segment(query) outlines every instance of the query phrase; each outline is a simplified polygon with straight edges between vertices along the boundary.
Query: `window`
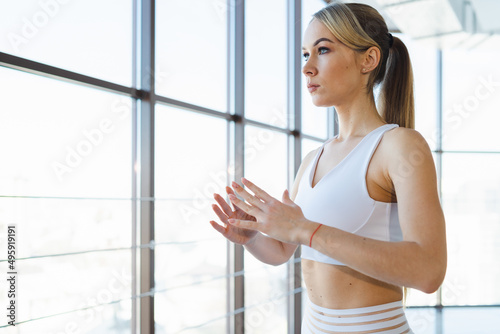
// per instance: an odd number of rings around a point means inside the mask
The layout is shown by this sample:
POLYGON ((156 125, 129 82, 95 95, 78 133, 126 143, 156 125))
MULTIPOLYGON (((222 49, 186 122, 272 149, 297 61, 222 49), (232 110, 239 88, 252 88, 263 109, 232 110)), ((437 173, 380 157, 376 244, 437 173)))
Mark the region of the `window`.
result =
MULTIPOLYGON (((17 227, 17 244, 18 288, 17 303, 19 311, 17 321, 23 323, 15 327, 28 332, 60 332, 68 329, 89 332, 98 327, 108 327, 112 333, 116 333, 131 320, 132 257, 130 247, 132 227, 131 192, 131 98, 1 67, 0 72, 3 107, 1 113, 0 132, 1 150, 6 162, 0 167, 2 194, 0 214, 0 228, 5 232, 9 224, 17 227)), ((7 272, 6 262, 1 262, 2 269, 7 272)))
POLYGON ((8 9, 1 10, 0 17, 0 29, 2 37, 0 41, 0 52, 10 54, 75 72, 124 85, 130 86, 132 82, 132 19, 133 1, 114 0, 102 1, 95 0, 81 1, 53 0, 42 1, 31 0, 20 2, 2 2, 8 9))
MULTIPOLYGON (((275 267, 264 264, 256 259, 250 253, 245 252, 244 262, 245 266, 245 301, 249 308, 245 316, 245 328, 257 332, 287 332, 287 307, 288 287, 287 266, 283 265, 275 267)), ((282 193, 287 187, 287 139, 285 134, 247 125, 245 135, 245 174, 248 179, 265 189, 267 193, 276 198, 281 199, 282 193)))
POLYGON ((191 1, 175 0, 173 1, 156 1, 156 59, 155 82, 157 93, 166 97, 221 111, 227 111, 227 17, 229 8, 225 1, 221 0, 208 1, 200 0, 191 1))
POLYGON ((285 0, 271 1, 256 0, 245 2, 245 113, 246 117, 262 122, 281 127, 287 127, 287 63, 283 60, 287 59, 287 4, 285 0))
POLYGON ((214 192, 221 193, 226 183, 227 175, 227 122, 222 119, 207 116, 188 111, 158 105, 156 109, 155 128, 156 137, 155 146, 156 169, 155 186, 156 195, 155 208, 155 298, 155 316, 156 328, 159 332, 174 333, 186 328, 202 326, 198 329, 199 333, 210 331, 221 333, 225 331, 227 282, 226 263, 227 246, 224 238, 215 231, 208 222, 215 219, 211 206, 214 192))
MULTIPOLYGON (((305 135, 298 120, 301 106, 295 106, 288 92, 299 89, 301 73, 287 58, 290 26, 295 40, 301 38, 300 1, 256 2, 235 3, 224 1, 142 1, 72 2, 56 0, 15 3, 0 14, 0 85, 3 101, 0 126, 1 151, 7 162, 0 167, 1 192, 0 229, 15 223, 19 234, 19 262, 22 283, 17 301, 20 310, 13 333, 40 331, 50 333, 75 331, 116 333, 155 332, 218 333, 240 333, 244 326, 257 332, 287 331, 301 315, 299 306, 290 311, 289 302, 300 290, 300 278, 289 273, 294 261, 277 267, 263 265, 247 253, 235 254, 235 248, 209 226, 209 220, 217 219, 211 208, 213 192, 224 193, 224 185, 238 176, 240 162, 245 175, 279 199, 296 172, 295 157, 300 155, 300 142, 320 143, 328 136, 327 111, 303 122, 308 128, 305 135), (273 26, 271 38, 261 39, 262 26, 273 26), (234 256, 238 256, 243 270, 235 270, 234 256), (237 71, 235 58, 244 65, 242 73, 237 71), (243 38, 234 43, 235 33, 244 31, 243 38), (233 284, 242 277, 244 286, 233 284)), ((0 328, 8 327, 4 320, 0 328)))
MULTIPOLYGON (((4 162, 0 167, 0 232, 13 223, 18 230, 19 312, 12 333, 38 332, 175 333, 242 333, 243 328, 256 333, 292 331, 301 311, 299 300, 301 277, 293 275, 298 256, 281 266, 266 266, 224 239, 208 223, 217 219, 211 208, 213 192, 224 194, 224 186, 244 175, 278 199, 290 187, 300 160, 334 134, 334 110, 313 107, 291 45, 299 41, 313 13, 325 5, 322 0, 266 1, 98 1, 29 1, 11 3, 0 14, 0 97, 0 148, 4 162), (263 28, 274 27, 263 39, 263 28)), ((496 54, 479 50, 438 52, 403 37, 412 55, 416 86, 416 128, 425 136, 434 154, 448 229, 449 265, 445 282, 440 292, 428 296, 411 290, 407 306, 498 305, 500 300, 498 285, 500 218, 498 213, 500 152, 497 124, 500 72, 492 67, 496 54)), ((0 268, 6 273, 6 259, 0 259, 0 268)), ((9 327, 4 316, 0 329, 9 327)))
POLYGON ((486 52, 479 50, 456 50, 443 52, 443 104, 443 155, 442 159, 443 177, 443 205, 447 220, 449 257, 448 272, 443 287, 443 305, 500 305, 500 291, 494 279, 498 273, 500 248, 498 241, 500 236, 500 217, 497 209, 500 197, 500 183, 498 179, 498 169, 500 161, 500 140, 496 125, 499 119, 498 108, 500 101, 500 71, 488 65, 496 58, 495 52, 486 52), (460 69, 460 78, 457 77, 456 67, 460 69))

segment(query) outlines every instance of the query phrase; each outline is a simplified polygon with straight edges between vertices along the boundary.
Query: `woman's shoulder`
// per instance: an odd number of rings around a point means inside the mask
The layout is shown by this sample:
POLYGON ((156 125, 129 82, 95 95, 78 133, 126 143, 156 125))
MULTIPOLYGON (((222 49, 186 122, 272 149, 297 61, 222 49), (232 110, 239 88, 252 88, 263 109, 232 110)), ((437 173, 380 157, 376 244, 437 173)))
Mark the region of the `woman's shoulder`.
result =
POLYGON ((390 147, 391 151, 395 152, 406 152, 413 149, 421 149, 430 150, 426 140, 417 130, 403 127, 397 127, 385 133, 383 139, 385 145, 390 147))
POLYGON ((392 179, 402 176, 414 176, 416 170, 434 170, 434 162, 431 151, 427 142, 423 136, 417 130, 402 127, 398 127, 386 132, 380 144, 381 148, 381 157, 386 163, 387 170, 392 179))

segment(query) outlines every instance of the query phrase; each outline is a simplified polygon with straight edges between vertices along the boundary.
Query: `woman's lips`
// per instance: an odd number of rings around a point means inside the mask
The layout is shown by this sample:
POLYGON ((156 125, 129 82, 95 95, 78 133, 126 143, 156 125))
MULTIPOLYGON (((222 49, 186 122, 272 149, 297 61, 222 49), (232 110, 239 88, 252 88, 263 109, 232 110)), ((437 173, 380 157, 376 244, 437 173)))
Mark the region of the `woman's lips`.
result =
POLYGON ((308 84, 307 87, 310 93, 312 93, 317 90, 317 89, 319 86, 320 85, 312 84, 308 84))

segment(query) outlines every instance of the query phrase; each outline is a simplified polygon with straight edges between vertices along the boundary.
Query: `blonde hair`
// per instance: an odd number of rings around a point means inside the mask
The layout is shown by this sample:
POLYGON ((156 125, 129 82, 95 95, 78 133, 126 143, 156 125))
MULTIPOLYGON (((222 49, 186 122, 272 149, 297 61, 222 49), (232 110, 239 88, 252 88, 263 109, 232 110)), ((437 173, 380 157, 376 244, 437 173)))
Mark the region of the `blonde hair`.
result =
POLYGON ((367 91, 372 92, 375 85, 382 84, 379 100, 379 112, 386 122, 397 124, 402 127, 414 128, 413 74, 408 51, 405 45, 400 39, 389 34, 387 26, 382 16, 372 7, 364 4, 333 2, 313 15, 313 19, 317 19, 326 26, 339 41, 354 51, 363 52, 372 47, 376 47, 380 50, 381 58, 376 68, 371 72, 367 86, 367 91))

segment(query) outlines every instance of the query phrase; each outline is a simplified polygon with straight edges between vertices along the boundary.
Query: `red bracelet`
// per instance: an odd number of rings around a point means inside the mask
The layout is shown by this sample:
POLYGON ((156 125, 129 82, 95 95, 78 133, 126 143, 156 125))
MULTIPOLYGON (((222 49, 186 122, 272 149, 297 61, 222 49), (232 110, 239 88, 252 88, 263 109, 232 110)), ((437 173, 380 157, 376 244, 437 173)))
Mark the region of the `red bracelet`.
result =
POLYGON ((313 237, 318 230, 323 224, 319 224, 319 225, 312 234, 310 238, 309 248, 310 246, 311 248, 312 242, 313 237))

